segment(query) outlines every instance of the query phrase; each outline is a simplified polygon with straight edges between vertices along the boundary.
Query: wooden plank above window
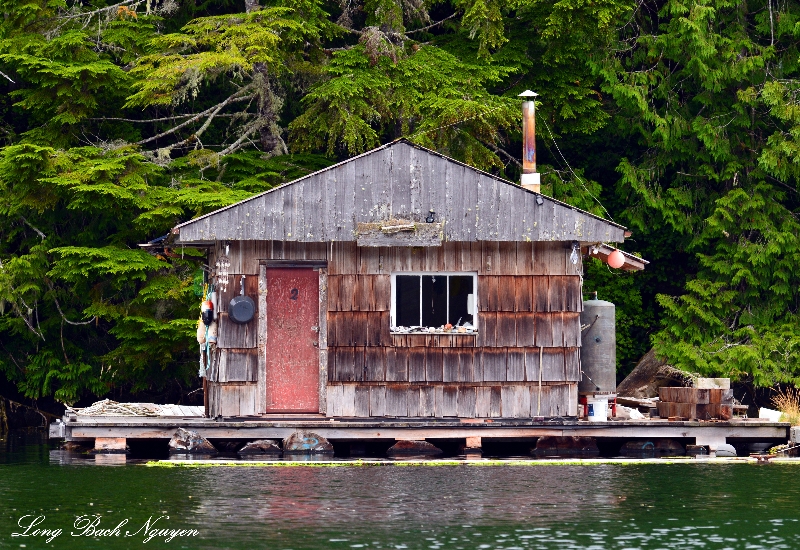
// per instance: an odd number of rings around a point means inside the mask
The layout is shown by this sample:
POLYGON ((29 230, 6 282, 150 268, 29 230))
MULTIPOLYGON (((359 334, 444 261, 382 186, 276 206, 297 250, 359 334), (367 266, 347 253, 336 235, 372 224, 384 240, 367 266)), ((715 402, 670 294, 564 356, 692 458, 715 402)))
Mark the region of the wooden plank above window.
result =
POLYGON ((417 223, 407 220, 390 220, 383 222, 367 223, 361 222, 356 225, 357 245, 361 247, 395 247, 399 246, 412 247, 438 247, 442 245, 443 237, 443 223, 417 223))

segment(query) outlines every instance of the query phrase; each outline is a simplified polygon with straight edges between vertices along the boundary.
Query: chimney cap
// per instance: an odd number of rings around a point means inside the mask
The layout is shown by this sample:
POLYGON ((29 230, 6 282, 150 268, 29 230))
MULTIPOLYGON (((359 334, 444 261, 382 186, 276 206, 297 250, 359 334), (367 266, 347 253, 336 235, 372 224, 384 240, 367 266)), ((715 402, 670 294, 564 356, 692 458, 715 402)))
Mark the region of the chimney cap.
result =
POLYGON ((525 91, 521 93, 518 97, 537 97, 539 94, 530 90, 525 90, 525 91))

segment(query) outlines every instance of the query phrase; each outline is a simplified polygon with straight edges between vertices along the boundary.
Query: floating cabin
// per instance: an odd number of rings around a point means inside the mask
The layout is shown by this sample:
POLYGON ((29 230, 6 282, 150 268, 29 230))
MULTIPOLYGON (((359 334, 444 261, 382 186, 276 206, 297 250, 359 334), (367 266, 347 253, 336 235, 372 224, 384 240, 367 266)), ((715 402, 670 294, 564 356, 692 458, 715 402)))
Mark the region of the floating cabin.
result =
MULTIPOLYGON (((309 413, 330 417, 389 418, 493 418, 574 417, 577 413, 581 364, 582 258, 587 252, 603 257, 615 250, 604 243, 622 243, 626 228, 401 139, 173 228, 171 247, 195 246, 209 249, 208 265, 213 267, 223 254, 229 261, 230 282, 223 293, 218 284, 218 339, 206 375, 207 416, 235 417, 309 413), (228 303, 243 289, 257 308, 251 321, 239 325, 229 318, 228 303), (454 325, 450 332, 438 331, 443 325, 454 325)), ((646 262, 626 253, 623 269, 642 269, 646 262)))

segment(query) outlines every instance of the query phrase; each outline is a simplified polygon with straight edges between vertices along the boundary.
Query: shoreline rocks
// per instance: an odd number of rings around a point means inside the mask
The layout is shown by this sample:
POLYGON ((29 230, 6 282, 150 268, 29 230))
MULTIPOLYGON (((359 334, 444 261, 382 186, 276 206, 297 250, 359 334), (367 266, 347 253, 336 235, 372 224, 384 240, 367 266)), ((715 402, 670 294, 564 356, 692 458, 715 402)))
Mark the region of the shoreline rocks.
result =
POLYGON ((277 440, 258 440, 246 443, 238 452, 238 454, 243 456, 266 455, 278 456, 282 454, 281 448, 277 440))
POLYGON ((283 440, 283 452, 291 454, 333 454, 334 450, 333 445, 324 437, 312 432, 297 431, 283 440))
POLYGON ((178 429, 169 441, 169 449, 170 453, 191 454, 217 454, 217 449, 211 444, 209 440, 201 436, 198 432, 181 428, 178 429))
POLYGON ((397 442, 387 450, 387 456, 391 457, 402 456, 437 456, 443 454, 443 451, 429 442, 422 440, 402 440, 397 442))

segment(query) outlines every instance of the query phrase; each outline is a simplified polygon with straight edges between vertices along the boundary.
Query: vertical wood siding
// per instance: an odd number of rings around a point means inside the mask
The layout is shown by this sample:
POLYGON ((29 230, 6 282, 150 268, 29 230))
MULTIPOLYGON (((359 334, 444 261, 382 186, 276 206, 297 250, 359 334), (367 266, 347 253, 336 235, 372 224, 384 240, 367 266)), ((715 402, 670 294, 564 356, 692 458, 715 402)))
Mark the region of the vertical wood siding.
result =
POLYGON ((328 384, 328 416, 416 417, 515 418, 575 416, 578 403, 577 384, 555 384, 531 385, 511 384, 483 385, 479 386, 466 384, 426 386, 393 383, 386 385, 328 384))
MULTIPOLYGON (((357 224, 361 222, 378 222, 394 217, 422 221, 430 209, 436 211, 439 221, 444 221, 444 240, 456 242, 496 241, 503 242, 550 241, 623 242, 624 228, 549 198, 534 194, 510 182, 502 180, 401 140, 383 147, 179 226, 178 243, 219 240, 305 242, 354 241, 357 224)), ((502 260, 511 262, 513 257, 504 255, 502 260)))

